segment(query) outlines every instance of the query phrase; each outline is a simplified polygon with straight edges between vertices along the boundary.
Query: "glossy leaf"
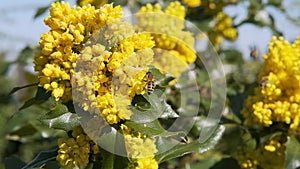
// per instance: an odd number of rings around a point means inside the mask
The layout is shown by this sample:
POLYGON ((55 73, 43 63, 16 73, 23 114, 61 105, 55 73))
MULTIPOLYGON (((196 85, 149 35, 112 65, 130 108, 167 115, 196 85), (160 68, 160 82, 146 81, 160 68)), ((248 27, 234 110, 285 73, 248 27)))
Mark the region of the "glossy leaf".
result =
POLYGON ((38 8, 38 9, 35 14, 34 17, 35 18, 36 18, 42 15, 48 10, 50 6, 49 5, 42 7, 38 8))
POLYGON ((288 169, 294 169, 298 167, 299 169, 300 165, 300 144, 298 140, 294 137, 290 137, 286 145, 286 163, 285 168, 288 169))
MULTIPOLYGON (((126 120, 125 125, 133 129, 138 132, 151 136, 156 136, 161 134, 167 131, 165 131, 165 130, 160 124, 158 120, 156 120, 149 123, 136 123, 132 121, 127 121, 126 120)), ((174 134, 169 134, 172 135, 174 134)))
POLYGON ((122 169, 127 167, 129 162, 128 158, 126 157, 119 156, 115 155, 115 159, 114 163, 115 161, 114 167, 117 169, 122 168, 122 169))
POLYGON ((160 116, 160 118, 164 119, 173 118, 178 118, 179 116, 172 108, 164 99, 162 102, 163 112, 160 116))
POLYGON ((7 73, 11 64, 10 62, 5 61, 4 56, 6 55, 4 53, 0 52, 0 75, 3 76, 7 73))
POLYGON ((146 100, 150 103, 152 110, 151 110, 157 117, 164 118, 175 118, 179 117, 177 113, 172 109, 170 105, 166 102, 166 98, 163 96, 162 95, 163 92, 160 90, 155 90, 153 94, 149 95, 143 95, 146 100))
POLYGON ((29 169, 34 167, 38 167, 50 161, 52 161, 56 160, 57 152, 58 149, 56 148, 52 150, 44 151, 40 152, 33 160, 23 167, 20 169, 29 169))
POLYGON ((51 111, 46 114, 45 117, 51 119, 49 118, 54 118, 64 114, 68 112, 68 109, 65 105, 61 104, 57 104, 56 106, 51 109, 51 111))
POLYGON ((225 158, 223 159, 217 163, 212 167, 209 169, 222 169, 226 168, 235 169, 240 169, 240 167, 235 159, 231 158, 225 158))
POLYGON ((39 85, 37 84, 39 83, 33 83, 31 84, 25 85, 20 87, 16 87, 12 89, 9 93, 9 95, 10 95, 18 91, 19 90, 30 87, 35 86, 39 85))
POLYGON ((116 152, 116 154, 121 154, 125 156, 127 154, 126 151, 125 143, 123 135, 118 131, 113 128, 108 129, 107 127, 107 129, 103 129, 102 132, 106 132, 100 136, 96 141, 96 142, 100 147, 104 147, 106 151, 112 152, 116 152), (109 131, 104 131, 104 130, 108 130, 109 131))
POLYGON ((5 158, 5 163, 4 161, 5 165, 5 168, 8 169, 15 169, 24 167, 26 164, 26 163, 14 156, 9 157, 5 158))
POLYGON ((162 95, 163 91, 161 90, 153 90, 155 91, 151 95, 145 94, 144 93, 143 98, 145 99, 140 99, 139 98, 140 102, 136 103, 136 106, 131 106, 130 108, 133 113, 132 117, 131 115, 131 120, 140 123, 147 123, 159 118, 163 118, 166 119, 171 118, 175 118, 179 117, 178 115, 171 107, 161 95, 162 95))
POLYGON ((61 129, 63 130, 68 131, 77 126, 80 125, 80 118, 77 114, 71 113, 69 112, 67 107, 66 106, 62 104, 58 104, 53 110, 47 113, 47 114, 40 118, 40 121, 45 124, 51 128, 57 129, 61 129))
MULTIPOLYGON (((59 165, 58 161, 50 161, 46 163, 44 167, 43 165, 43 169, 61 169, 60 165, 59 165)), ((86 169, 88 169, 87 167, 86 169)))
POLYGON ((186 164, 186 168, 195 169, 211 169, 211 168, 218 160, 216 158, 210 157, 209 159, 201 160, 198 161, 193 163, 188 163, 186 164))
POLYGON ((22 50, 19 55, 15 62, 19 64, 21 64, 25 65, 29 63, 29 60, 33 58, 36 51, 35 49, 29 46, 27 46, 23 49, 22 50))
POLYGON ((231 123, 227 124, 223 124, 223 125, 225 128, 225 130, 223 134, 221 139, 218 144, 218 150, 222 151, 225 154, 231 154, 235 152, 236 152, 237 148, 246 144, 246 146, 250 148, 254 148, 256 146, 255 142, 256 143, 254 139, 252 139, 250 132, 245 128, 240 125, 234 123, 231 123))
POLYGON ((149 65, 148 68, 149 66, 149 70, 153 75, 156 81, 157 79, 158 81, 166 77, 165 76, 165 75, 160 72, 160 70, 153 66, 149 65))
POLYGON ((168 146, 171 146, 169 141, 167 140, 162 139, 158 139, 157 143, 157 147, 158 151, 156 158, 159 163, 178 157, 179 157, 194 151, 200 153, 202 153, 214 147, 219 141, 225 129, 225 127, 223 126, 219 126, 211 136, 210 138, 206 140, 207 141, 203 143, 199 143, 197 140, 193 142, 186 144, 178 144, 171 148, 168 146))
POLYGON ((102 152, 101 150, 101 154, 103 158, 102 167, 102 169, 114 169, 115 155, 109 152, 103 150, 102 152))
POLYGON ((30 99, 26 101, 20 109, 21 110, 29 107, 36 104, 40 104, 44 102, 49 98, 50 98, 51 94, 44 89, 40 87, 38 89, 35 97, 30 99))
POLYGON ((24 126, 23 126, 17 130, 10 133, 10 135, 17 135, 21 137, 29 136, 32 135, 37 132, 37 130, 32 124, 28 124, 24 126))

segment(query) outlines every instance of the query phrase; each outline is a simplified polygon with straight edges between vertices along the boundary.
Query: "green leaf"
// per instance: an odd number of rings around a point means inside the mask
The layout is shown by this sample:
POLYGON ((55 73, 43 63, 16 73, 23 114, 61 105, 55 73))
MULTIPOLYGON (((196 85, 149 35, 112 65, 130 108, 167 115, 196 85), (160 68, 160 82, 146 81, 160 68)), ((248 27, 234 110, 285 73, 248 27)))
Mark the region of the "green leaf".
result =
POLYGON ((39 87, 38 89, 35 97, 30 99, 26 101, 22 107, 19 109, 21 110, 29 107, 36 104, 40 104, 48 100, 49 97, 50 99, 51 93, 47 92, 44 88, 39 87))
POLYGON ((0 75, 3 75, 4 76, 8 71, 11 64, 11 63, 6 61, 4 55, 5 57, 5 54, 1 52, 0 53, 0 75))
POLYGON ((40 118, 40 121, 44 124, 48 125, 51 128, 57 129, 61 129, 67 131, 68 131, 79 125, 80 125, 80 118, 77 114, 71 113, 69 112, 67 107, 66 106, 62 104, 58 104, 55 108, 40 118))
POLYGON ((162 97, 162 91, 160 90, 155 90, 151 95, 145 94, 143 95, 146 100, 150 103, 151 107, 151 111, 156 117, 167 118, 175 118, 179 117, 177 114, 171 107, 167 102, 166 104, 166 99, 163 95, 162 97))
POLYGON ((5 158, 5 163, 4 161, 5 165, 5 168, 8 169, 16 169, 21 168, 27 164, 18 158, 13 156, 12 156, 10 157, 5 158))
POLYGON ((34 16, 34 18, 36 18, 42 15, 49 9, 49 5, 46 6, 38 8, 34 16))
POLYGON ((50 112, 47 113, 45 117, 50 118, 55 118, 66 113, 68 113, 68 109, 67 106, 66 106, 62 104, 57 104, 56 106, 52 108, 50 112))
POLYGON ((10 95, 18 91, 19 90, 30 87, 35 86, 39 85, 37 84, 39 83, 33 83, 31 84, 25 85, 20 87, 16 87, 12 89, 9 93, 9 95, 10 95))
POLYGON ((288 169, 294 169, 298 167, 299 169, 300 165, 300 144, 298 140, 294 137, 290 137, 286 145, 286 163, 285 168, 288 169))
POLYGON ((233 49, 225 49, 227 50, 223 50, 222 53, 224 56, 224 58, 223 58, 225 62, 232 64, 243 64, 244 62, 243 56, 241 52, 237 50, 233 49))
POLYGON ((196 19, 195 23, 199 29, 203 32, 205 32, 209 31, 210 28, 209 23, 211 22, 211 18, 209 18, 205 19, 207 18, 203 19, 199 20, 201 21, 197 20, 196 19))
POLYGON ((129 163, 129 161, 127 157, 126 157, 115 155, 115 164, 114 165, 116 169, 123 169, 127 167, 129 163))
POLYGON ((114 151, 116 142, 116 133, 111 131, 108 133, 106 133, 102 134, 96 142, 100 147, 106 147, 104 148, 108 151, 114 151))
POLYGON ((240 167, 236 160, 232 158, 225 158, 223 159, 217 163, 212 167, 209 169, 222 169, 226 168, 235 169, 240 169, 240 167))
POLYGON ((178 118, 179 116, 166 101, 167 100, 163 100, 162 105, 163 112, 160 116, 160 118, 165 119, 174 118, 178 118))
POLYGON ((149 70, 153 75, 156 82, 157 80, 158 85, 163 87, 168 85, 170 81, 174 80, 175 78, 171 76, 167 75, 161 73, 160 70, 153 66, 149 65, 148 68, 149 66, 149 70))
POLYGON ((43 165, 43 169, 61 169, 60 165, 59 165, 58 161, 50 161, 46 163, 44 167, 43 165))
POLYGON ((28 124, 24 126, 23 126, 19 129, 10 133, 10 135, 17 135, 21 137, 29 136, 34 134, 38 131, 37 130, 32 124, 28 124))
POLYGON ((175 118, 179 117, 178 115, 171 107, 167 102, 166 104, 166 99, 162 96, 161 96, 163 92, 159 89, 157 89, 151 94, 150 95, 146 94, 143 95, 143 99, 135 99, 136 104, 135 105, 137 106, 130 106, 130 108, 133 113, 132 117, 131 115, 131 120, 140 123, 148 123, 155 120, 155 119, 162 118, 168 119, 169 118, 175 118))
POLYGON ((127 126, 135 131, 152 137, 153 136, 170 137, 175 137, 173 138, 179 137, 184 135, 184 136, 186 135, 184 131, 172 132, 170 132, 166 130, 163 128, 158 120, 155 120, 149 123, 136 123, 132 121, 126 121, 125 124, 127 126))
POLYGON ((224 126, 219 126, 214 132, 209 139, 202 143, 195 141, 188 144, 178 144, 171 148, 172 144, 169 140, 159 138, 156 143, 157 143, 157 147, 158 151, 156 158, 159 163, 178 157, 182 156, 189 153, 193 151, 195 151, 199 153, 202 153, 214 147, 218 142, 220 140, 225 128, 224 126))
MULTIPOLYGON (((94 167, 94 163, 90 163, 83 169, 93 169, 94 167)), ((61 169, 63 168, 58 168, 61 169)), ((52 169, 51 167, 50 169, 52 169)))
POLYGON ((209 159, 204 159, 204 160, 202 159, 196 162, 191 163, 187 163, 186 166, 186 168, 193 169, 211 169, 212 166, 214 166, 214 164, 218 162, 218 159, 214 157, 210 157, 209 159))
POLYGON ((148 123, 156 119, 157 119, 158 115, 153 114, 156 112, 152 111, 151 110, 153 109, 145 110, 141 110, 138 106, 137 108, 132 106, 130 106, 130 110, 134 113, 133 114, 130 119, 135 122, 140 123, 148 123))
POLYGON ((151 65, 147 66, 149 67, 149 71, 152 73, 156 80, 160 80, 166 77, 165 76, 165 75, 160 72, 160 70, 155 67, 151 65))
POLYGON ((160 124, 158 120, 153 121, 148 123, 136 123, 132 121, 126 121, 125 124, 127 126, 130 128, 135 129, 133 130, 150 136, 155 136, 160 134, 164 132, 165 130, 160 124))
POLYGON ((124 136, 118 131, 112 127, 108 127, 102 129, 103 134, 95 141, 99 146, 105 148, 106 151, 112 152, 116 152, 116 154, 126 156, 127 154, 125 144, 124 136))
POLYGON ((103 156, 102 169, 114 169, 115 155, 111 153, 104 150, 102 150, 101 152, 102 158, 103 156))
POLYGON ((218 150, 222 151, 225 154, 231 154, 236 152, 238 147, 245 146, 246 146, 249 148, 254 149, 255 146, 256 148, 256 144, 255 139, 252 139, 250 132, 244 127, 240 125, 232 123, 228 123, 230 124, 223 124, 223 125, 225 128, 225 130, 222 136, 222 139, 219 141, 218 146, 218 150))
POLYGON ((26 65, 28 64, 29 60, 29 59, 33 58, 36 51, 36 50, 31 47, 27 46, 20 52, 20 53, 16 61, 15 62, 19 64, 26 65))
POLYGON ((80 116, 79 118, 77 114, 70 113, 66 113, 58 117, 51 119, 44 119, 41 121, 45 124, 49 124, 48 125, 50 128, 59 129, 63 130, 68 131, 77 126, 80 125, 80 116))
POLYGON ((161 79, 158 81, 158 85, 163 86, 163 87, 168 85, 170 81, 174 80, 175 78, 171 76, 165 76, 165 77, 161 79))
POLYGON ((45 151, 41 151, 33 160, 23 167, 20 169, 29 169, 34 167, 38 167, 50 161, 52 161, 56 160, 56 157, 58 153, 57 152, 58 148, 56 148, 51 150, 45 151))

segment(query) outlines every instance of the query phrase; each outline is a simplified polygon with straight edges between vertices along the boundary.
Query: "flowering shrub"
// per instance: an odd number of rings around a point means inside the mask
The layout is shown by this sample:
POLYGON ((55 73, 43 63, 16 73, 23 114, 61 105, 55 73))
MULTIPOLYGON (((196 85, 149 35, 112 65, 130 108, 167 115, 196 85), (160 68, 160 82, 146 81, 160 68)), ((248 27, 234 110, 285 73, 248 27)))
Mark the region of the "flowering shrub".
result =
MULTIPOLYGON (((49 27, 49 31, 42 34, 38 46, 25 48, 16 61, 10 63, 0 60, 7 66, 0 70, 0 86, 6 84, 5 74, 12 64, 27 64, 28 60, 33 59, 35 73, 28 72, 29 80, 32 84, 13 88, 9 94, 0 92, 5 101, 0 100, 0 105, 5 113, 0 121, 11 119, 4 123, 3 142, 8 148, 0 148, 0 154, 7 157, 4 164, 6 168, 40 168, 111 169, 116 168, 139 169, 178 168, 208 168, 266 169, 299 168, 300 151, 300 115, 299 111, 300 93, 299 71, 300 57, 300 37, 293 42, 286 41, 284 36, 275 36, 282 34, 276 26, 272 14, 268 15, 270 22, 261 21, 257 14, 270 6, 283 10, 282 2, 266 1, 261 4, 253 1, 249 2, 247 9, 247 17, 241 21, 235 21, 236 16, 225 12, 225 8, 244 3, 240 1, 217 1, 201 0, 161 1, 150 4, 143 1, 111 2, 101 0, 77 0, 75 7, 64 1, 52 2, 49 8, 49 16, 44 18, 44 23, 49 27), (237 49, 227 49, 222 45, 236 41, 242 33, 239 28, 246 23, 269 27, 274 34, 267 51, 261 58, 255 48, 251 48, 250 54, 252 58, 243 57, 237 49), (13 114, 14 101, 18 96, 12 94, 24 88, 21 100, 28 100, 13 114)), ((48 8, 39 9, 37 16, 48 8)))

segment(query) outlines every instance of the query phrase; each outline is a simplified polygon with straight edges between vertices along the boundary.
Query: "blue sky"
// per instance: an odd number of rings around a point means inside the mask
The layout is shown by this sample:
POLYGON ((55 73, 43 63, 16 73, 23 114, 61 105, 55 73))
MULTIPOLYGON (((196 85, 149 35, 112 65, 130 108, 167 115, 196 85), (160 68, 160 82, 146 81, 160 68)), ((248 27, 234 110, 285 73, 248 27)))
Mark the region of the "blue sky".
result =
POLYGON ((53 1, 49 0, 15 0, 11 1, 2 1, 0 8, 0 42, 1 40, 0 47, 0 52, 7 52, 7 60, 13 60, 21 49, 28 45, 34 45, 38 44, 39 40, 41 34, 48 31, 48 27, 44 24, 43 20, 45 16, 49 15, 48 13, 35 19, 33 18, 37 9, 44 6, 48 5, 53 1))
MULTIPOLYGON (((45 15, 36 19, 32 19, 35 13, 37 8, 50 4, 52 2, 49 0, 15 0, 11 1, 2 1, 0 8, 0 42, 0 51, 5 51, 9 55, 7 56, 8 60, 13 60, 16 56, 18 52, 17 51, 21 50, 24 46, 38 44, 39 38, 42 33, 48 31, 48 28, 43 24, 43 19, 48 13, 45 15)), ((267 52, 267 44, 271 38, 271 32, 266 28, 258 28, 252 25, 246 25, 239 28, 240 35, 237 41, 233 43, 228 43, 224 45, 227 47, 236 46, 247 56, 249 52, 249 47, 254 45, 257 46, 261 54, 267 52)), ((287 40, 294 40, 300 33, 300 27, 296 27, 295 25, 288 23, 284 16, 272 9, 267 10, 274 13, 276 17, 277 23, 282 29, 287 40)), ((239 16, 240 20, 245 15, 244 4, 234 7, 230 7, 224 10, 231 15, 239 16)), ((300 9, 300 4, 298 7, 294 4, 297 4, 297 0, 286 0, 286 5, 290 7, 289 11, 292 15, 296 15, 298 10, 297 9, 300 9)))
POLYGON ((8 52, 8 59, 11 60, 15 59, 16 52, 22 48, 27 45, 37 44, 39 40, 40 33, 47 31, 47 27, 43 23, 43 18, 33 19, 36 9, 41 6, 44 6, 50 3, 50 1, 34 0, 28 0, 24 1, 20 0, 15 0, 13 1, 2 1, 0 8, 0 41, 1 39, 0 47, 0 51, 8 52))

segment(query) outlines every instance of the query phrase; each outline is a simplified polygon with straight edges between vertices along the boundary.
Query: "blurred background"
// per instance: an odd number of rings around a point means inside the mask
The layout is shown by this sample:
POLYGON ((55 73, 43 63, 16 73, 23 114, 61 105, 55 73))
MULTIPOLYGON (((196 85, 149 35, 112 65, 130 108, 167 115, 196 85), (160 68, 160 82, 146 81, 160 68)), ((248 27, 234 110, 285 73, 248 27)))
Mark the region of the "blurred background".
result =
MULTIPOLYGON (((4 1, 0 2, 0 81, 0 164, 0 168, 4 168, 2 158, 7 156, 16 154, 22 161, 29 161, 40 151, 56 145, 56 141, 55 137, 61 133, 44 127, 36 121, 37 114, 47 110, 47 105, 40 105, 20 110, 20 107, 26 107, 25 100, 30 100, 35 94, 35 89, 31 88, 27 88, 12 95, 8 95, 14 87, 28 85, 38 82, 32 64, 34 53, 38 46, 40 35, 49 30, 43 22, 44 17, 49 15, 48 8, 52 1, 42 0, 16 0, 12 1, 4 1)), ((268 6, 260 10, 256 11, 255 17, 260 24, 246 23, 241 25, 237 28, 239 33, 237 40, 233 41, 226 41, 220 45, 223 50, 232 49, 240 51, 241 57, 246 60, 250 60, 250 53, 252 48, 257 48, 260 61, 263 54, 267 52, 267 46, 275 30, 280 33, 289 41, 294 41, 300 33, 300 11, 300 1, 296 0, 283 0, 280 8, 272 6, 268 6), (267 25, 274 22, 273 30, 267 25)), ((227 6, 222 10, 233 18, 235 24, 239 24, 249 16, 249 10, 253 0, 251 1, 240 1, 236 4, 227 6)), ((139 0, 140 3, 144 4, 151 1, 139 0)), ((74 5, 76 1, 67 1, 74 5)), ((17 162, 22 162, 12 158, 17 162)))

